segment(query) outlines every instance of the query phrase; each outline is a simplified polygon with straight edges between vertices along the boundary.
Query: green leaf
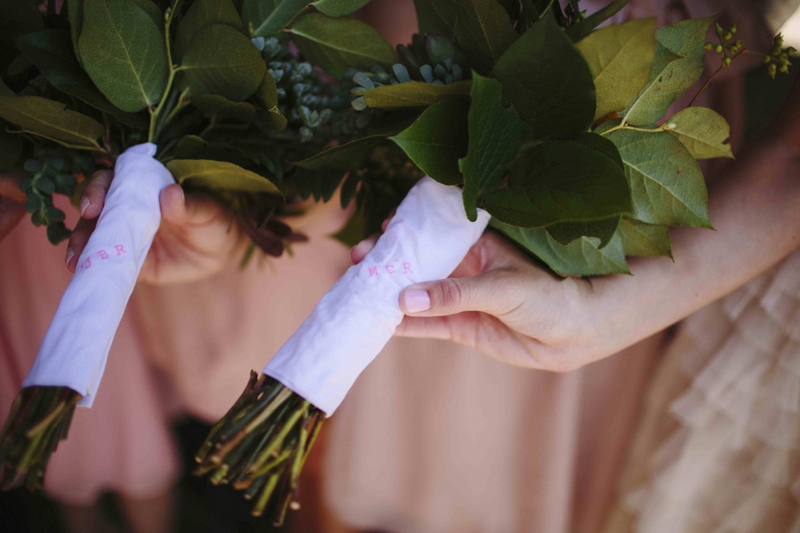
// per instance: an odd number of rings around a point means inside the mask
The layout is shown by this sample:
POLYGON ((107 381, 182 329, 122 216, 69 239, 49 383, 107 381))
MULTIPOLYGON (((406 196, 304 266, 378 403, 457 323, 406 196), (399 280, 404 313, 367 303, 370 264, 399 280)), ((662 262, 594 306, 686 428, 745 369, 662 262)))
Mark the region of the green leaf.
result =
POLYGON ((261 36, 268 36, 280 32, 292 19, 298 13, 308 4, 308 0, 244 0, 242 11, 242 17, 246 25, 251 28, 252 37, 261 36))
POLYGON ((567 29, 566 33, 570 38, 574 42, 578 41, 589 35, 592 30, 613 16, 629 3, 630 0, 613 0, 604 8, 587 17, 583 20, 567 29))
POLYGON ((278 188, 266 178, 229 162, 206 160, 188 160, 174 159, 166 165, 176 180, 180 183, 188 182, 192 184, 216 190, 231 190, 256 193, 261 192, 276 194, 280 194, 278 188))
POLYGON ((605 247, 610 241, 619 226, 621 217, 617 216, 611 218, 592 221, 563 222, 550 225, 545 228, 551 237, 560 244, 565 246, 582 237, 594 237, 600 240, 598 249, 605 247))
POLYGON ((617 130, 607 136, 618 148, 625 165, 625 174, 629 181, 633 203, 633 218, 651 224, 672 225, 683 225, 711 228, 707 210, 707 191, 701 170, 689 151, 678 139, 666 132, 648 133, 629 130, 617 130))
POLYGON ((95 120, 82 114, 67 109, 64 104, 36 96, 21 96, 19 97, 0 97, 0 118, 19 126, 31 133, 40 135, 47 138, 83 147, 94 147, 98 138, 104 134, 105 128, 95 120))
POLYGON ((163 37, 164 29, 164 14, 158 6, 151 0, 133 0, 150 18, 159 29, 163 37))
POLYGON ((587 130, 593 121, 596 107, 594 86, 591 72, 586 62, 564 34, 553 18, 548 16, 541 19, 523 34, 503 55, 492 70, 492 76, 502 83, 504 97, 515 106, 520 116, 531 128, 530 134, 535 139, 559 138, 575 136, 587 130))
POLYGON ((583 133, 575 139, 577 142, 602 154, 614 162, 619 168, 624 170, 624 165, 619 151, 614 143, 603 136, 593 133, 583 133))
POLYGON ((597 96, 597 106, 594 118, 600 118, 612 112, 625 110, 650 79, 655 51, 655 18, 636 20, 622 24, 608 26, 592 33, 586 38, 575 45, 586 60, 592 73, 597 96))
POLYGON ((399 61, 395 49, 370 25, 352 18, 330 18, 318 12, 303 17, 293 24, 291 31, 294 43, 306 59, 335 76, 341 76, 348 68, 368 69, 377 64, 389 67, 399 61))
POLYGON ((200 29, 209 24, 216 23, 229 25, 244 32, 244 26, 236 8, 230 0, 195 0, 182 19, 178 29, 173 47, 173 59, 179 59, 188 48, 194 36, 200 29))
POLYGON ((394 85, 384 85, 366 91, 363 96, 368 107, 386 109, 398 109, 412 107, 426 107, 434 104, 450 96, 469 96, 472 82, 466 80, 446 85, 437 85, 421 82, 410 82, 394 85))
POLYGON ((175 157, 179 159, 188 159, 193 158, 197 155, 208 145, 207 141, 200 137, 195 135, 186 135, 180 139, 175 148, 174 153, 175 157))
POLYGON ((67 3, 68 18, 70 26, 70 33, 72 44, 72 48, 78 63, 82 65, 79 49, 79 37, 82 29, 83 11, 83 6, 84 0, 68 0, 67 3))
POLYGON ((166 86, 169 70, 165 45, 160 27, 156 25, 146 11, 134 2, 123 0, 84 0, 82 30, 78 41, 80 55, 84 68, 96 85, 113 105, 125 112, 136 112, 159 102, 166 86))
POLYGON ((339 17, 348 15, 360 9, 369 3, 371 0, 318 0, 310 4, 318 11, 330 17, 339 17))
POLYGON ((279 132, 283 131, 286 127, 289 121, 282 115, 277 107, 273 107, 272 109, 268 110, 257 108, 256 111, 256 116, 259 122, 266 125, 274 131, 279 132))
POLYGON ((23 144, 23 140, 21 136, 6 132, 4 127, 0 123, 0 171, 5 171, 9 170, 18 162, 22 152, 23 144))
POLYGON ((402 148, 413 162, 427 175, 443 184, 450 185, 462 184, 463 180, 458 164, 458 159, 466 153, 468 141, 467 116, 469 104, 465 99, 452 98, 441 101, 427 108, 412 125, 391 139, 402 148))
POLYGON ((730 128, 727 122, 721 115, 710 109, 702 107, 689 107, 672 116, 668 121, 669 127, 668 132, 680 140, 689 150, 695 159, 704 159, 720 157, 734 158, 730 145, 724 142, 730 137, 730 128))
POLYGON ((254 95, 254 101, 265 109, 270 110, 277 106, 278 102, 277 87, 274 79, 268 69, 264 74, 262 81, 254 95))
POLYGON ((351 170, 358 170, 361 166, 364 159, 378 143, 385 138, 382 136, 371 136, 355 140, 330 148, 303 160, 293 163, 298 167, 310 170, 322 171, 328 169, 351 170))
POLYGON ((469 58, 471 66, 478 72, 485 75, 490 71, 500 57, 517 40, 517 34, 512 27, 507 11, 495 0, 456 0, 456 40, 459 46, 469 58))
POLYGON ((419 32, 421 35, 430 34, 441 34, 452 40, 455 36, 456 10, 456 0, 414 0, 414 4, 417 16, 419 32))
POLYGON ((669 228, 667 226, 646 224, 633 219, 623 218, 620 223, 619 228, 619 234, 622 239, 625 255, 630 256, 666 256, 672 258, 669 228))
POLYGON ((132 127, 142 127, 146 124, 142 118, 134 114, 122 112, 111 103, 96 87, 79 63, 73 51, 69 31, 60 29, 50 29, 18 36, 15 40, 21 52, 36 65, 51 84, 59 90, 76 97, 88 104, 115 117, 122 122, 132 127))
POLYGON ((205 111, 211 115, 216 116, 218 121, 229 119, 244 122, 250 122, 255 118, 256 110, 254 106, 246 102, 232 102, 221 96, 215 95, 208 94, 202 95, 192 96, 190 100, 194 106, 205 111))
POLYGON ((0 96, 7 96, 11 97, 16 96, 14 92, 9 88, 8 87, 3 80, 1 76, 0 78, 0 96))
POLYGON ((515 164, 509 179, 509 189, 491 192, 483 197, 484 208, 497 218, 505 222, 524 227, 546 226, 555 222, 597 220, 619 215, 631 211, 630 191, 623 170, 613 161, 599 152, 573 141, 549 141, 541 144, 527 151, 515 164))
POLYGON ((459 160, 459 168, 463 174, 464 185, 463 194, 465 208, 468 218, 472 221, 477 220, 477 203, 480 196, 496 187, 505 171, 506 166, 516 157, 521 145, 522 134, 526 127, 519 117, 514 107, 504 108, 501 100, 502 86, 497 80, 482 77, 475 72, 473 79, 469 112, 469 147, 466 158, 459 160))
POLYGON ((524 229, 505 224, 493 218, 489 224, 548 265, 552 270, 561 275, 575 275, 584 276, 613 274, 617 273, 630 274, 625 258, 621 239, 617 233, 605 247, 598 249, 599 238, 583 237, 573 242, 567 246, 563 246, 553 239, 545 229, 533 228, 524 229))
POLYGON ((253 95, 263 81, 266 70, 266 64, 258 51, 247 38, 231 26, 223 24, 211 24, 199 29, 184 55, 181 64, 182 72, 189 86, 194 94, 214 94, 235 102, 242 101, 253 95))
POLYGON ((714 17, 700 19, 690 19, 660 28, 656 31, 657 44, 653 69, 649 82, 634 100, 625 113, 625 121, 636 126, 652 125, 665 114, 670 105, 698 81, 703 72, 705 55, 704 44, 707 29, 714 17))

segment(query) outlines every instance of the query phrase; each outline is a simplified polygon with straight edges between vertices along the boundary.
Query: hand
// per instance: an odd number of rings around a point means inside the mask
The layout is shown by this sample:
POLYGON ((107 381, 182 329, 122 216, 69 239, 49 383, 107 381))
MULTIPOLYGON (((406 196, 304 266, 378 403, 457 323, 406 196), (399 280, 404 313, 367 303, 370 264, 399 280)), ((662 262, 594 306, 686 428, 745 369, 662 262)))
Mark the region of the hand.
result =
MULTIPOLYGON (((198 194, 185 197, 180 185, 174 184, 163 189, 160 194, 162 220, 140 274, 139 281, 155 284, 163 284, 187 282, 198 280, 220 271, 242 249, 246 242, 237 224, 232 222, 230 216, 222 206, 212 198, 198 194)), ((96 171, 85 188, 80 201, 81 218, 71 236, 66 256, 66 267, 74 273, 80 255, 97 223, 97 219, 103 209, 105 197, 113 177, 113 171, 96 171)))
POLYGON ((0 241, 13 229, 25 213, 25 207, 26 195, 20 190, 19 185, 23 176, 10 173, 0 173, 0 241))

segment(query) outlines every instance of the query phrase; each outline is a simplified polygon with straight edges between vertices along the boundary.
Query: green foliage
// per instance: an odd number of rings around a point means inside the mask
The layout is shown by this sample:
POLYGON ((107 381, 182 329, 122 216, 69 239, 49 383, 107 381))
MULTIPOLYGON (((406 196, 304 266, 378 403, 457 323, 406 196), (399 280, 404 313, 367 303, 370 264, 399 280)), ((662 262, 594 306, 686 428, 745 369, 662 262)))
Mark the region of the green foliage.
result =
POLYGON ((176 159, 167 163, 167 167, 178 182, 182 184, 185 182, 213 189, 247 192, 262 192, 276 194, 280 194, 278 188, 266 178, 231 163, 220 161, 191 159, 187 160, 176 159))
POLYGON ((630 0, 613 0, 604 8, 587 17, 578 23, 566 29, 567 35, 574 41, 579 41, 588 35, 596 27, 613 16, 624 7, 628 4, 630 0))
POLYGON ((29 173, 29 177, 20 183, 20 188, 27 196, 25 205, 27 212, 31 214, 31 221, 37 226, 46 225, 48 239, 54 245, 69 237, 71 233, 64 224, 65 213, 53 205, 52 194, 58 193, 70 196, 76 184, 76 179, 71 175, 64 159, 59 157, 53 157, 42 160, 32 159, 25 162, 24 169, 29 173))
POLYGON ((667 131, 679 139, 689 150, 695 159, 704 159, 720 157, 734 158, 730 145, 725 143, 730 134, 730 128, 727 122, 721 115, 710 109, 702 107, 689 107, 675 114, 668 120, 667 131))
POLYGON ((231 101, 240 102, 253 95, 262 83, 266 70, 266 65, 258 52, 249 40, 233 27, 225 24, 209 24, 200 29, 196 34, 184 55, 181 64, 182 73, 193 93, 198 95, 211 94, 222 96, 231 101))
POLYGON ((80 57, 79 48, 79 38, 82 27, 83 17, 83 6, 84 0, 67 0, 66 4, 68 13, 68 17, 70 28, 70 35, 72 43, 72 48, 78 62, 78 63, 82 65, 82 61, 80 57))
POLYGON ((399 109, 413 107, 426 107, 452 96, 466 96, 470 94, 472 81, 463 81, 447 85, 437 85, 429 83, 411 81, 396 85, 386 85, 367 90, 363 95, 366 105, 371 108, 390 109, 399 109))
POLYGON ((649 81, 645 87, 632 102, 624 114, 624 121, 635 126, 643 126, 653 124, 665 114, 670 105, 699 80, 704 67, 704 37, 713 17, 701 19, 690 19, 660 28, 655 32, 657 42, 653 70, 649 81))
POLYGON ((523 34, 503 55, 492 70, 492 76, 503 84, 503 96, 514 105, 523 121, 530 127, 530 136, 534 139, 562 138, 575 136, 587 130, 593 121, 596 107, 595 90, 590 69, 583 58, 551 17, 544 17, 523 34))
POLYGON ((518 37, 512 26, 506 11, 496 0, 456 0, 456 40, 469 59, 472 66, 477 72, 485 75, 489 73, 497 61, 502 55, 515 41, 518 37))
POLYGON ((245 24, 249 27, 252 36, 269 36, 279 32, 308 4, 308 0, 244 0, 242 10, 242 17, 245 24))
POLYGON ((592 73, 597 96, 597 106, 594 118, 603 117, 612 112, 624 110, 644 87, 650 78, 655 50, 655 19, 638 19, 624 24, 608 26, 592 33, 586 38, 575 45, 586 60, 592 73))
POLYGON ((182 19, 173 44, 173 59, 180 58, 189 47, 192 40, 199 30, 209 24, 226 24, 240 30, 244 31, 244 25, 231 0, 195 0, 182 19))
POLYGON ((221 96, 213 94, 207 94, 205 95, 192 96, 190 100, 194 106, 205 111, 217 121, 230 120, 245 122, 251 122, 255 117, 256 113, 256 109, 252 104, 245 102, 233 102, 221 96))
POLYGON ((450 98, 441 101, 427 108, 414 123, 405 130, 391 138, 426 175, 446 185, 461 185, 464 181, 459 168, 459 158, 466 153, 468 138, 467 112, 469 105, 466 100, 458 98, 450 98))
POLYGON ((456 15, 456 2, 459 0, 414 0, 415 9, 417 14, 418 24, 420 34, 440 34, 452 39, 455 37, 456 15))
POLYGON ((166 87, 169 74, 169 67, 162 29, 138 3, 125 0, 83 0, 83 18, 78 42, 80 59, 86 71, 99 89, 116 107, 125 112, 136 112, 159 102, 166 87))
POLYGON ((347 143, 332 147, 306 159, 293 163, 298 167, 310 170, 317 170, 319 171, 328 169, 357 170, 363 163, 363 161, 371 151, 383 138, 383 136, 371 136, 351 141, 347 143))
POLYGON ((102 136, 105 130, 102 124, 87 116, 67 109, 65 105, 57 102, 36 96, 0 97, 0 117, 7 121, 20 127, 26 132, 59 142, 90 150, 97 147, 97 139, 102 136))
POLYGON ((565 246, 582 237, 594 237, 599 239, 598 249, 602 248, 608 244, 619 227, 621 217, 616 216, 606 219, 558 223, 550 225, 545 228, 550 236, 561 245, 565 246))
POLYGON ((10 170, 19 160, 22 153, 23 145, 23 140, 21 136, 6 132, 4 128, 0 128, 0 172, 10 170))
POLYGON ((670 236, 668 226, 647 224, 628 218, 623 218, 619 225, 619 234, 622 240, 625 255, 630 256, 664 256, 672 258, 670 236))
POLYGON ((535 228, 520 228, 500 222, 496 219, 492 219, 490 225, 505 235, 546 264, 555 272, 563 276, 572 275, 585 276, 611 274, 629 274, 621 239, 617 233, 603 249, 598 249, 599 239, 588 237, 582 237, 572 242, 567 246, 560 245, 545 229, 535 228))
POLYGON ((308 60, 334 75, 341 75, 350 68, 367 69, 376 64, 388 67, 397 62, 398 58, 394 49, 374 28, 360 21, 349 18, 330 18, 319 12, 302 17, 292 25, 291 34, 295 43, 300 51, 308 60))
POLYGON ((711 228, 707 210, 707 191, 701 170, 689 151, 681 142, 667 132, 649 133, 630 130, 619 130, 611 133, 607 136, 618 148, 625 165, 625 173, 630 186, 633 203, 633 218, 651 224, 670 225, 684 225, 711 228))
POLYGON ((469 112, 469 149, 465 158, 459 161, 459 167, 464 177, 463 199, 468 218, 472 221, 477 220, 477 206, 479 197, 497 186, 507 166, 517 154, 521 146, 521 137, 526 128, 513 107, 504 108, 501 99, 502 85, 497 81, 474 74, 471 94, 471 104, 469 112))
POLYGON ((369 3, 370 0, 318 0, 309 4, 312 6, 318 11, 330 17, 339 17, 348 15, 360 9, 369 3))

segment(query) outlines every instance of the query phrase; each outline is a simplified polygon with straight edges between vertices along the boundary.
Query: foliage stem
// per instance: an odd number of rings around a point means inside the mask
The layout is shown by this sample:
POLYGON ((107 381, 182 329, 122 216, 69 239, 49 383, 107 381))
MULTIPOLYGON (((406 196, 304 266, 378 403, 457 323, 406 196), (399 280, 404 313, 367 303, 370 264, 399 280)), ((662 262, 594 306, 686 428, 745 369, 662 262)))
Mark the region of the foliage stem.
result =
POLYGON ((155 109, 151 114, 148 142, 154 142, 156 135, 156 126, 160 115, 170 94, 175 75, 178 70, 173 64, 171 52, 170 37, 170 26, 180 0, 174 0, 168 15, 165 21, 164 34, 167 57, 169 68, 169 74, 166 86, 162 95, 159 103, 155 109))
POLYGON ((17 131, 5 130, 9 133, 16 134, 27 134, 43 138, 52 142, 54 142, 66 148, 77 150, 93 152, 99 152, 107 155, 111 155, 107 150, 95 142, 93 145, 76 145, 69 143, 35 132, 23 128, 23 129, 17 131))
MULTIPOLYGON (((691 107, 703 91, 707 89, 713 79, 725 68, 726 68, 724 64, 721 64, 719 68, 713 73, 705 83, 698 91, 694 96, 690 102, 687 107, 691 107)), ((738 53, 731 57, 731 62, 738 57, 743 53, 747 52, 747 49, 743 48, 738 53)))
POLYGON ((649 133, 654 133, 661 132, 667 130, 663 127, 655 128, 640 128, 627 125, 623 123, 600 133, 601 136, 605 136, 615 131, 623 129, 649 133))

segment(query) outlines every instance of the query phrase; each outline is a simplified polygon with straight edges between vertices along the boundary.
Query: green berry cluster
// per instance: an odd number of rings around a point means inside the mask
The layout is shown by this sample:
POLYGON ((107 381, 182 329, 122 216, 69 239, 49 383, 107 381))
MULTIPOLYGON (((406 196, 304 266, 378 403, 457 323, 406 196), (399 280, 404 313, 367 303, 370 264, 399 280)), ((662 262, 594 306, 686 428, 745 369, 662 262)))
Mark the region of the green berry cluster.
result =
POLYGON ((794 47, 783 48, 784 41, 783 37, 779 32, 773 39, 773 46, 769 53, 764 55, 764 62, 769 66, 767 67, 769 76, 774 79, 777 72, 788 74, 791 64, 789 60, 796 51, 794 47))
POLYGON ((45 225, 47 229, 47 235, 50 242, 54 245, 69 237, 71 233, 64 224, 65 213, 53 205, 52 194, 57 193, 71 196, 77 183, 76 178, 67 171, 65 160, 59 157, 53 157, 42 161, 31 158, 24 163, 24 170, 31 175, 20 184, 20 189, 28 195, 25 205, 27 212, 31 214, 32 223, 37 226, 45 225))
POLYGON ((733 41, 733 38, 737 31, 735 23, 730 29, 726 30, 717 23, 715 32, 720 43, 715 44, 708 41, 705 45, 705 50, 713 51, 722 55, 722 63, 723 67, 728 67, 733 57, 744 51, 744 43, 739 39, 733 41))

